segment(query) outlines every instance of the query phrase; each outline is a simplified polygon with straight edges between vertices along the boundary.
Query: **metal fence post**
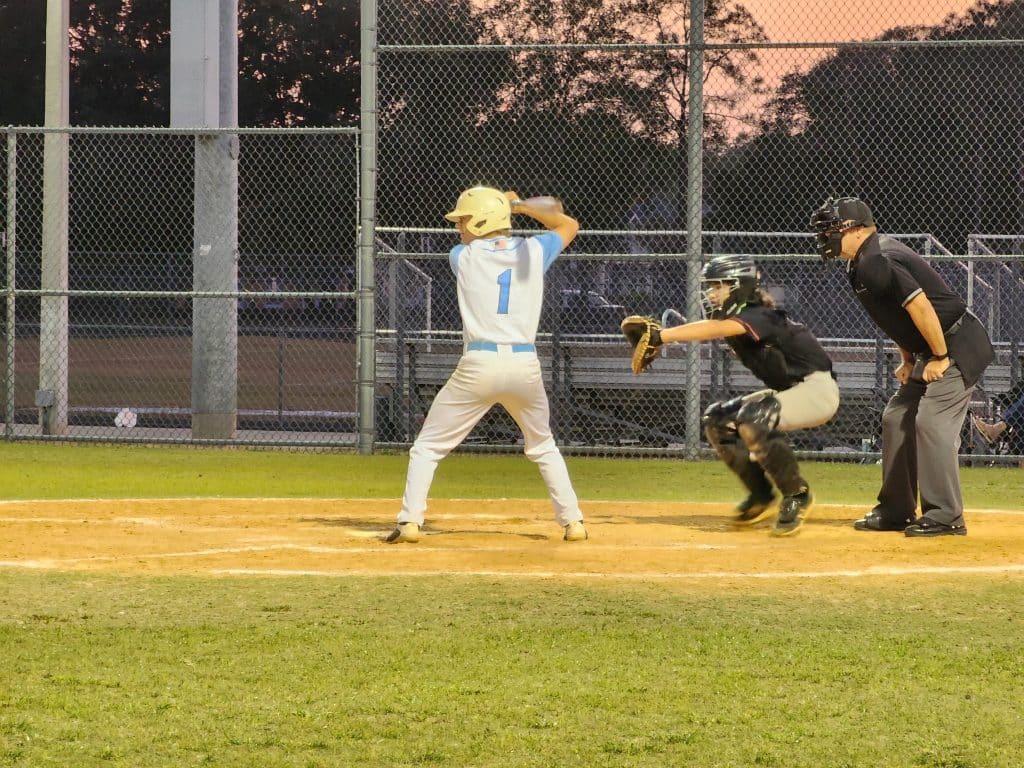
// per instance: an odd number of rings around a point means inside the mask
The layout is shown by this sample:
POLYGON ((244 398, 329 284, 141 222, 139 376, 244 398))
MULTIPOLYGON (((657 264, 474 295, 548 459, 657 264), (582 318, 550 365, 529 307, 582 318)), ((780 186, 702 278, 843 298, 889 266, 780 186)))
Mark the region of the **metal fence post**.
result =
POLYGON ((6 139, 7 161, 7 205, 5 231, 6 269, 6 349, 4 378, 5 384, 5 437, 10 438, 14 431, 15 407, 15 359, 16 331, 15 293, 16 233, 16 185, 17 133, 8 127, 6 139))
POLYGON ((361 69, 359 201, 359 232, 357 282, 358 309, 357 313, 358 451, 364 455, 372 453, 376 437, 375 426, 375 294, 374 255, 377 152, 377 4, 375 0, 363 0, 360 5, 361 39, 361 69))
MULTIPOLYGON (((704 0, 690 0, 690 15, 688 63, 687 135, 686 139, 687 157, 687 317, 694 320, 699 314, 699 280, 701 268, 703 225, 703 144, 704 0)), ((700 350, 698 344, 689 344, 686 351, 687 359, 686 436, 685 447, 688 458, 696 458, 699 454, 700 428, 700 350)))

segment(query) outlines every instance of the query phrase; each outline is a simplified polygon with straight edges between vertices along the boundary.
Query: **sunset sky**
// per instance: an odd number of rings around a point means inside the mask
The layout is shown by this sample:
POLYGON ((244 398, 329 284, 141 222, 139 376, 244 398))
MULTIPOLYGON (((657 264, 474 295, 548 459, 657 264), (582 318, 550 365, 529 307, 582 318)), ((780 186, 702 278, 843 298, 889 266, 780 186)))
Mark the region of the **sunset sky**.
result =
POLYGON ((965 0, 740 0, 764 28, 773 42, 796 41, 845 41, 869 39, 892 27, 921 24, 930 26, 939 23, 950 13, 961 14, 976 3, 965 0))
MULTIPOLYGON (((771 42, 846 42, 871 39, 894 27, 919 25, 936 26, 952 13, 960 15, 977 3, 972 0, 863 0, 859 2, 830 0, 736 0, 749 10, 764 28, 771 42)), ((770 87, 785 74, 797 69, 804 71, 832 50, 823 49, 772 49, 757 52, 763 68, 761 73, 770 87)))

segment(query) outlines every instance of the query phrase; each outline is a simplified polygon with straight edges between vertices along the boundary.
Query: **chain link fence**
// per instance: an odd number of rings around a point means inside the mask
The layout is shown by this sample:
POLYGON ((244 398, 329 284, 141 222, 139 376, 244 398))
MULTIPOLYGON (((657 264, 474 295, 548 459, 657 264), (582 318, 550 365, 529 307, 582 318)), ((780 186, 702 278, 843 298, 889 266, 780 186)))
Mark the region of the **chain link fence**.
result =
MULTIPOLYGON (((550 271, 539 337, 557 438, 572 452, 668 454, 706 450, 693 410, 761 385, 718 343, 666 348, 650 374, 633 378, 617 324, 625 314, 651 314, 673 325, 698 307, 693 263, 723 253, 745 253, 760 261, 768 289, 792 316, 810 326, 834 359, 842 394, 841 410, 828 426, 794 435, 798 448, 821 456, 876 461, 881 408, 895 389, 896 348, 872 324, 852 294, 841 268, 820 265, 807 230, 808 214, 828 196, 857 195, 870 204, 881 229, 926 255, 989 327, 999 355, 975 393, 974 413, 997 417, 1000 397, 1021 381, 1024 214, 1024 2, 940 3, 911 10, 873 1, 836 13, 834 5, 742 3, 496 0, 477 2, 380 0, 377 56, 380 123, 377 186, 378 274, 397 272, 406 291, 378 309, 378 381, 391 390, 378 403, 378 439, 403 444, 413 439, 433 395, 459 358, 457 304, 445 254, 458 240, 439 218, 463 188, 479 182, 527 195, 557 194, 583 226, 580 237, 550 271), (424 313, 424 284, 429 285, 429 313, 424 313)), ((499 408, 469 436, 479 446, 515 446, 519 435, 499 408)), ((989 446, 967 423, 963 451, 989 461, 994 453, 1021 453, 1019 446, 989 446)))
MULTIPOLYGON (((874 0, 837 12, 832 5, 628 0, 365 0, 363 67, 374 91, 363 94, 363 142, 355 130, 238 129, 237 285, 212 293, 197 282, 197 147, 203 135, 152 129, 73 129, 67 131, 70 187, 67 290, 42 289, 44 131, 9 128, 1 151, 6 235, 4 433, 8 438, 192 440, 201 302, 220 302, 237 320, 234 374, 238 432, 224 442, 362 447, 367 430, 378 446, 405 446, 414 438, 434 394, 453 369, 461 348, 455 285, 446 258, 457 237, 441 217, 463 188, 478 183, 561 197, 584 230, 549 273, 539 340, 557 437, 570 453, 692 455, 705 450, 698 415, 709 402, 760 386, 720 343, 667 348, 651 374, 633 378, 617 323, 628 313, 652 314, 670 324, 698 316, 696 273, 701 261, 723 252, 754 255, 778 303, 813 330, 834 358, 842 393, 841 412, 827 426, 794 436, 799 449, 824 457, 876 461, 880 410, 893 390, 894 345, 878 333, 850 292, 841 268, 820 265, 807 230, 808 215, 829 195, 857 195, 870 204, 881 229, 925 254, 989 327, 999 355, 976 391, 973 411, 996 418, 1021 380, 1024 278, 1024 1, 918 3, 912 10, 874 0), (41 320, 48 299, 67 297, 67 431, 46 433, 46 360, 61 359, 60 339, 48 338, 41 320)), ((476 428, 467 443, 481 450, 515 450, 520 436, 498 408, 476 428)), ((983 463, 1021 454, 1019 443, 987 444, 967 423, 963 451, 983 463)))
POLYGON ((355 297, 356 267, 357 133, 351 130, 242 130, 229 134, 237 137, 237 252, 229 257, 236 284, 224 292, 194 291, 194 264, 205 255, 195 233, 197 188, 196 143, 211 135, 153 129, 71 129, 58 135, 67 136, 68 190, 66 289, 44 288, 43 183, 44 144, 47 133, 36 129, 8 129, 3 153, 6 273, 4 287, 7 327, 4 343, 4 436, 86 440, 192 441, 193 370, 199 334, 192 312, 201 301, 225 304, 237 317, 235 381, 227 382, 237 396, 237 432, 213 442, 324 445, 354 445, 356 428, 355 297), (56 393, 42 391, 39 372, 49 359, 66 379, 67 429, 48 433, 42 413, 56 393), (66 343, 41 325, 42 302, 66 300, 66 343))

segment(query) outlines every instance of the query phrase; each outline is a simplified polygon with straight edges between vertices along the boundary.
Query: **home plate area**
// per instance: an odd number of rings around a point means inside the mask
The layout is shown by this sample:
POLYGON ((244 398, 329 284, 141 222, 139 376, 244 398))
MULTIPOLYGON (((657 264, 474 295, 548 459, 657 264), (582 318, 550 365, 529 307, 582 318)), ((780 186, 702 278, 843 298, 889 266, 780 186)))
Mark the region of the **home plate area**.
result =
POLYGON ((589 541, 565 543, 548 501, 516 499, 460 500, 432 499, 420 543, 388 545, 382 539, 393 527, 399 501, 374 499, 183 499, 12 501, 0 503, 0 568, 147 573, 358 576, 451 575, 486 577, 699 581, 726 580, 844 579, 899 574, 1024 573, 1024 510, 967 510, 969 536, 911 540, 898 533, 855 532, 851 524, 867 507, 816 505, 799 535, 782 539, 768 536, 770 520, 745 529, 731 525, 732 504, 584 502, 589 541))

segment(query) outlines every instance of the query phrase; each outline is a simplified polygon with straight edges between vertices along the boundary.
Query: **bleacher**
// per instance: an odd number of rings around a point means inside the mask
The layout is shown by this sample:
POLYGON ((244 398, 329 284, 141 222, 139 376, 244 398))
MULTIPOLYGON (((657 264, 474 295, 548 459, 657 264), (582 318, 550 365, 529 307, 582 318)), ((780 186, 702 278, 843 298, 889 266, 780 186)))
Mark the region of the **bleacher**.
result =
MULTIPOLYGON (((667 346, 648 372, 638 377, 630 371, 630 349, 623 339, 585 337, 539 338, 538 350, 551 403, 553 427, 564 442, 584 444, 640 444, 670 445, 684 440, 687 393, 688 344, 667 346)), ((877 340, 827 339, 821 340, 832 358, 842 397, 838 414, 821 429, 798 437, 798 447, 809 449, 874 450, 882 408, 897 386, 892 372, 898 360, 894 348, 877 340)), ((400 393, 396 398, 383 394, 382 407, 401 410, 400 422, 409 428, 395 438, 407 441, 417 419, 408 410, 423 412, 454 369, 463 349, 455 338, 439 340, 422 337, 385 337, 377 344, 376 375, 383 392, 400 393)), ((708 403, 761 388, 763 384, 738 362, 724 343, 698 345, 700 399, 702 410, 708 403)), ((981 409, 992 395, 1008 390, 1020 376, 1019 360, 1015 366, 1008 349, 1003 348, 978 387, 972 408, 981 409)), ((496 409, 477 430, 499 441, 515 435, 515 427, 500 409, 496 409)))

